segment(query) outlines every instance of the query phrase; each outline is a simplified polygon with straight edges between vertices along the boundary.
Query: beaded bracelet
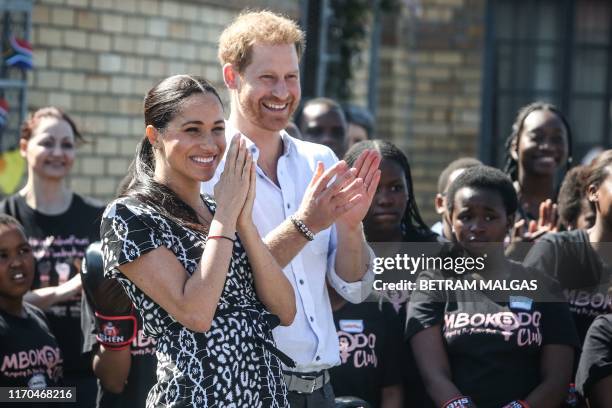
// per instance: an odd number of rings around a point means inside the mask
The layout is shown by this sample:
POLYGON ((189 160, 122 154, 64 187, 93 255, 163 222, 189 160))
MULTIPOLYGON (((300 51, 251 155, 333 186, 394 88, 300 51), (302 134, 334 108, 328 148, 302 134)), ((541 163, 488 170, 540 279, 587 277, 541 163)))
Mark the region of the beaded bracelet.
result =
POLYGON ((298 231, 309 241, 313 241, 314 239, 314 234, 310 230, 304 223, 304 222, 293 216, 291 216, 290 219, 293 224, 298 231))

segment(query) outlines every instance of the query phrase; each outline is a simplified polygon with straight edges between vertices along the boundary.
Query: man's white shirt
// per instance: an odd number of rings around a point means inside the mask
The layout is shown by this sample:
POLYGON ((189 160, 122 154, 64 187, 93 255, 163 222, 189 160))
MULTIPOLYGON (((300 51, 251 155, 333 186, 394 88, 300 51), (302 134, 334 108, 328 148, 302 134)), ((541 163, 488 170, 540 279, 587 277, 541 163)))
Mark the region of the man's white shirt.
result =
MULTIPOLYGON (((337 240, 335 225, 318 233, 283 270, 295 290, 297 311, 294 321, 288 328, 280 326, 272 331, 278 348, 292 358, 297 364, 296 371, 303 372, 318 371, 339 364, 339 345, 325 282, 325 277, 341 296, 353 303, 360 303, 371 293, 374 276, 371 266, 361 281, 348 283, 339 277, 335 270, 335 264, 337 240)), ((321 161, 327 169, 338 161, 329 147, 295 139, 281 130, 284 151, 277 164, 277 177, 280 187, 268 178, 257 165, 257 175, 256 196, 253 211, 253 220, 261 236, 264 237, 298 210, 305 191, 314 174, 317 162, 321 161)), ((225 163, 225 155, 211 180, 202 184, 202 192, 213 195, 213 188, 219 179, 225 163)), ((228 148, 232 138, 238 131, 226 121, 226 138, 228 148)), ((260 152, 252 141, 246 137, 247 146, 255 161, 260 152)), ((373 252, 369 249, 370 261, 374 256, 373 252)))

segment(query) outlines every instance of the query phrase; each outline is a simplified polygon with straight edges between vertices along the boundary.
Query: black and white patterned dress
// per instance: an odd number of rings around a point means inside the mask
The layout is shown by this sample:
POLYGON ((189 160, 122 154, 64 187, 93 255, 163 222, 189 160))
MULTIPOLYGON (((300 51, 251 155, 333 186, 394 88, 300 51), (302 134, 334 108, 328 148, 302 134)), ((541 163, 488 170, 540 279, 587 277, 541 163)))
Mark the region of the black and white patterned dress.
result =
MULTIPOLYGON (((172 251, 190 276, 197 269, 206 241, 205 234, 181 226, 171 220, 161 216, 150 207, 134 198, 120 198, 109 204, 104 214, 101 227, 102 244, 105 274, 119 280, 142 317, 145 334, 157 339, 157 382, 147 396, 147 407, 169 406, 174 407, 288 407, 280 362, 281 354, 275 347, 271 331, 279 319, 265 310, 255 293, 252 273, 246 253, 239 240, 235 242, 226 280, 210 330, 204 333, 194 332, 184 327, 137 287, 118 270, 116 266, 130 262, 147 252, 163 245, 172 251)), ((202 196, 206 206, 214 213, 216 204, 210 197, 202 196)))

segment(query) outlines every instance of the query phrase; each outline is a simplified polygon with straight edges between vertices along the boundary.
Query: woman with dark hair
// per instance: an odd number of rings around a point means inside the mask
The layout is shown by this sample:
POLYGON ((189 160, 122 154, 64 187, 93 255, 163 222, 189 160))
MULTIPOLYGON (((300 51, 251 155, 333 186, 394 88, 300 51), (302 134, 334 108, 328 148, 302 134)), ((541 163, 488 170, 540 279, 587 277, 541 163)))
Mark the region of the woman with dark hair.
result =
POLYGON ((344 159, 350 167, 365 150, 376 150, 383 157, 380 165, 381 179, 371 206, 364 220, 364 228, 366 236, 369 242, 435 242, 438 238, 429 228, 422 219, 417 207, 412 180, 410 166, 407 158, 402 151, 393 144, 387 141, 378 139, 359 142, 346 153, 344 159))
POLYGON ((612 286, 612 249, 610 245, 612 241, 612 149, 601 153, 591 166, 585 169, 585 185, 587 198, 595 210, 595 223, 590 229, 578 229, 552 234, 548 234, 536 242, 525 259, 524 265, 534 267, 558 280, 566 295, 581 342, 584 341, 588 328, 596 317, 610 312, 612 305, 612 296, 609 291, 612 286))
POLYGON ((232 140, 227 153, 224 170, 215 188, 215 199, 200 195, 200 183, 212 178, 226 148, 222 103, 215 89, 204 78, 178 75, 164 79, 149 91, 144 100, 145 136, 140 143, 132 166, 133 176, 123 196, 112 202, 104 213, 101 230, 104 270, 106 275, 118 279, 142 318, 145 334, 157 340, 157 382, 148 394, 147 407, 171 405, 202 407, 224 406, 287 407, 286 388, 282 378, 281 362, 291 367, 293 362, 276 348, 271 331, 278 323, 290 325, 296 312, 295 298, 291 285, 261 239, 252 221, 252 209, 255 192, 255 165, 243 139, 236 135, 232 140))
POLYGON ((76 147, 83 139, 74 122, 66 113, 55 107, 46 107, 36 111, 22 125, 20 137, 20 150, 27 163, 28 173, 26 184, 18 193, 9 197, 0 204, 0 211, 15 217, 23 226, 36 259, 36 264, 32 290, 25 295, 25 300, 44 310, 64 357, 64 385, 77 387, 77 406, 90 407, 94 405, 96 384, 91 367, 89 354, 81 354, 83 341, 80 328, 81 318, 80 296, 81 290, 80 269, 85 250, 90 243, 99 240, 99 227, 102 205, 73 192, 68 183, 68 177, 75 161, 76 147))
POLYGON ((561 111, 553 105, 542 102, 535 102, 522 107, 519 111, 512 127, 512 132, 506 142, 506 163, 504 171, 510 175, 518 195, 519 203, 517 223, 515 227, 515 237, 525 241, 533 240, 556 227, 556 203, 555 176, 564 165, 567 171, 571 165, 572 136, 570 126, 561 111))
POLYGON ((447 208, 453 229, 455 245, 455 260, 470 258, 476 263, 481 259, 483 267, 467 271, 458 263, 452 268, 422 272, 416 289, 409 302, 407 334, 427 391, 438 407, 520 408, 529 407, 548 408, 559 407, 567 393, 572 367, 573 349, 577 344, 576 335, 566 303, 560 302, 544 302, 533 298, 534 294, 524 288, 525 283, 532 287, 532 280, 537 279, 537 285, 549 286, 555 294, 554 282, 529 270, 505 257, 503 242, 513 223, 518 204, 516 193, 510 180, 502 171, 486 166, 467 168, 448 188, 447 208), (514 290, 490 290, 478 282, 521 282, 514 290), (436 282, 444 282, 435 290, 436 282))

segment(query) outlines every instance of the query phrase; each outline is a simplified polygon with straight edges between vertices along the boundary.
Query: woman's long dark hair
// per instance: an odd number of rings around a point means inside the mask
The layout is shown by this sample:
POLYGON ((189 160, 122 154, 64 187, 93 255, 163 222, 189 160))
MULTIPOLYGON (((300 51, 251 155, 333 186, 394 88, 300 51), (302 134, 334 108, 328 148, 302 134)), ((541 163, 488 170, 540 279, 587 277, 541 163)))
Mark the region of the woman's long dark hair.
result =
MULTIPOLYGON (((140 201, 152 207, 162 215, 182 225, 205 230, 206 228, 197 228, 201 225, 195 210, 178 197, 176 193, 168 187, 154 180, 155 166, 155 159, 153 147, 145 136, 137 146, 135 157, 129 167, 127 177, 121 182, 117 195, 135 197, 140 201)), ((144 100, 144 111, 145 127, 151 125, 161 132, 165 130, 168 124, 181 110, 183 101, 194 94, 212 94, 222 103, 217 91, 208 81, 198 76, 176 75, 164 79, 149 91, 144 100)))
POLYGON ((521 107, 512 126, 512 132, 506 140, 505 145, 506 156, 504 172, 509 175, 512 181, 518 181, 518 162, 512 156, 512 150, 515 149, 518 156, 518 148, 521 134, 525 120, 529 114, 535 111, 542 110, 553 112, 562 122, 566 130, 568 147, 568 157, 566 163, 566 171, 570 169, 572 162, 572 136, 571 129, 567 120, 561 111, 555 106, 546 102, 537 101, 521 107))
POLYGON ((353 145, 345 155, 344 160, 351 166, 355 163, 360 154, 367 149, 373 149, 379 152, 383 159, 393 160, 400 165, 404 172, 408 189, 408 201, 406 209, 401 221, 404 234, 406 240, 413 242, 436 241, 436 236, 424 222, 419 212, 416 202, 410 168, 407 157, 399 148, 390 142, 378 138, 373 140, 366 140, 353 145))

